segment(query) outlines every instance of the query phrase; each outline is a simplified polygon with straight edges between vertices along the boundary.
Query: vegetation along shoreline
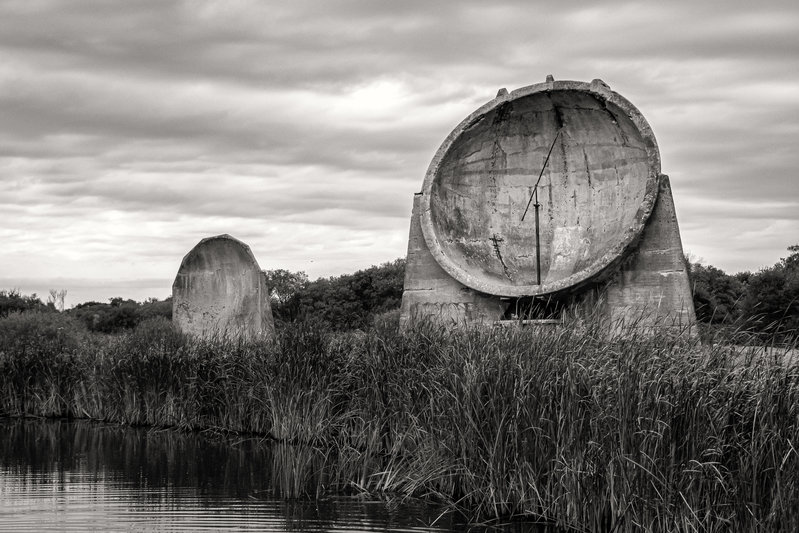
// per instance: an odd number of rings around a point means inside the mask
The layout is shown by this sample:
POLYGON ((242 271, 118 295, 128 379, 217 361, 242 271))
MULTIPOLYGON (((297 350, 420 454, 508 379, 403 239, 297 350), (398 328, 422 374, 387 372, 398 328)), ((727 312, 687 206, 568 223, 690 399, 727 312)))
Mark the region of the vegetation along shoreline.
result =
MULTIPOLYGON (((359 319, 356 330, 339 327, 328 315, 307 313, 295 293, 284 289, 285 300, 297 316, 279 319, 277 342, 239 342, 227 339, 197 340, 181 335, 158 312, 110 335, 90 328, 100 322, 69 312, 15 311, 0 318, 0 416, 68 417, 187 430, 217 430, 273 438, 273 459, 284 466, 275 480, 275 494, 289 499, 355 491, 424 497, 448 504, 475 519, 529 515, 579 531, 799 531, 799 367, 795 358, 797 343, 790 327, 755 333, 731 322, 704 329, 704 344, 666 335, 643 338, 610 337, 588 320, 542 331, 525 328, 462 329, 452 332, 429 323, 399 332, 396 311, 383 309, 359 319), (735 347, 771 344, 770 352, 735 347)), ((354 276, 380 301, 375 285, 392 286, 373 269, 370 276, 354 276)), ((326 290, 335 294, 334 280, 327 280, 326 290)), ((396 261, 393 277, 402 274, 396 261)))

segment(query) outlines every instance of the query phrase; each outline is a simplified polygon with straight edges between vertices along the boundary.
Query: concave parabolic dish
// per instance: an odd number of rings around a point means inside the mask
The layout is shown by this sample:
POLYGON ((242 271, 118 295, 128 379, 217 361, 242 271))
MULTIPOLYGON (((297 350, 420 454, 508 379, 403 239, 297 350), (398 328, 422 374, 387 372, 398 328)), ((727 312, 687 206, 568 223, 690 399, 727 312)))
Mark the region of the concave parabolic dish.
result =
POLYGON ((430 164, 422 190, 421 225, 429 250, 446 272, 465 285, 485 293, 514 297, 547 294, 582 284, 622 257, 641 233, 654 205, 660 171, 659 154, 655 138, 646 120, 634 106, 597 79, 590 83, 567 81, 548 82, 527 87, 497 97, 470 115, 447 137, 430 164))

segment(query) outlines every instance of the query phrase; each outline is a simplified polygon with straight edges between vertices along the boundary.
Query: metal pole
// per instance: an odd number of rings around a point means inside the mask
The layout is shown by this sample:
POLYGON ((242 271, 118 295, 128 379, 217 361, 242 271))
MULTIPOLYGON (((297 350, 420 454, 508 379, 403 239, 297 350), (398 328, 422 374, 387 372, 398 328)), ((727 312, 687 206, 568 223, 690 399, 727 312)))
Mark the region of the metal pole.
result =
POLYGON ((537 284, 540 285, 541 283, 541 272, 540 249, 540 242, 539 219, 539 211, 540 205, 538 201, 537 187, 535 193, 535 202, 534 206, 535 210, 535 225, 536 247, 536 260, 537 280, 537 284))
POLYGON ((529 209, 530 203, 531 203, 535 194, 537 204, 537 188, 540 182, 549 160, 553 149, 560 133, 560 129, 558 129, 555 137, 550 147, 537 180, 534 186, 534 192, 531 194, 521 219, 523 221, 529 209))

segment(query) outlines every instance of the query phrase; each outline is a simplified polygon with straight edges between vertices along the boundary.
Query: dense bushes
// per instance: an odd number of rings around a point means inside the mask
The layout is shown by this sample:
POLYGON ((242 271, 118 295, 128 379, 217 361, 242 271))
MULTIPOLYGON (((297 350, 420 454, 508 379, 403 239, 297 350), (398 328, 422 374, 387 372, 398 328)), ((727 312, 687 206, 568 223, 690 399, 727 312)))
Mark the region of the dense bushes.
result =
POLYGON ((777 327, 795 332, 799 331, 799 245, 788 248, 793 252, 791 256, 783 259, 773 267, 762 270, 748 277, 746 285, 746 289, 741 305, 743 315, 757 320, 761 330, 771 327, 777 327))
POLYGON ((744 292, 745 286, 739 277, 729 275, 715 267, 696 263, 691 265, 690 274, 692 284, 693 298, 697 319, 700 323, 719 323, 730 324, 740 319, 742 314, 740 307, 744 292))
POLYGON ((772 266, 754 273, 746 272, 730 275, 717 268, 694 263, 690 265, 690 271, 694 301, 697 317, 700 323, 711 325, 727 325, 738 329, 743 328, 772 337, 775 333, 782 337, 795 335, 799 330, 799 244, 788 248, 790 255, 772 266))
MULTIPOLYGON (((142 303, 130 299, 114 298, 110 299, 109 303, 101 303, 92 301, 78 304, 73 308, 62 312, 79 320, 91 331, 96 331, 106 333, 112 333, 133 329, 141 322, 155 317, 172 318, 172 297, 164 300, 149 299, 142 303)), ((22 295, 18 290, 0 290, 0 318, 16 313, 27 311, 36 311, 54 314, 57 310, 51 299, 46 305, 35 294, 29 295, 22 295)), ((60 291, 50 291, 56 294, 60 291)), ((60 292, 66 295, 66 290, 60 292)))
POLYGON ((79 304, 67 312, 85 324, 88 330, 106 333, 113 333, 132 329, 142 322, 157 317, 172 319, 172 298, 170 297, 165 300, 149 299, 143 303, 119 298, 112 298, 109 303, 87 302, 79 304))
POLYGON ((799 525, 799 450, 799 367, 785 358, 786 350, 766 357, 719 347, 701 348, 673 338, 605 339, 589 326, 541 331, 515 328, 447 331, 424 325, 401 334, 388 319, 360 332, 334 333, 319 323, 299 322, 281 327, 277 343, 191 340, 176 332, 164 318, 146 321, 132 332, 114 336, 90 335, 75 320, 51 326, 43 316, 18 315, 0 321, 0 415, 73 415, 128 423, 255 432, 275 437, 276 493, 291 496, 351 488, 430 496, 453 503, 474 515, 533 514, 588 531, 795 531, 799 525))
POLYGON ((10 290, 0 290, 0 318, 7 316, 12 313, 32 310, 43 311, 55 311, 55 307, 46 305, 39 299, 35 293, 31 295, 22 295, 18 290, 12 289, 10 290))
POLYGON ((336 330, 342 330, 364 328, 370 325, 375 315, 399 308, 402 296, 405 267, 405 259, 398 259, 391 262, 361 270, 352 274, 320 279, 310 282, 303 272, 293 274, 283 270, 267 271, 267 278, 273 285, 272 309, 276 320, 283 322, 312 319, 317 320, 336 330))

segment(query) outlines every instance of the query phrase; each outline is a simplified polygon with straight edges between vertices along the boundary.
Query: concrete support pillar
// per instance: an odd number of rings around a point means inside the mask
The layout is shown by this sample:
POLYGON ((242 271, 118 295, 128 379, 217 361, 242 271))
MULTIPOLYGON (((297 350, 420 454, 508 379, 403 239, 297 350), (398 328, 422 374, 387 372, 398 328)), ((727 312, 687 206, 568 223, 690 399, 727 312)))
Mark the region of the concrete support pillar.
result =
POLYGON ((661 175, 658 196, 652 213, 643 231, 637 246, 624 260, 616 274, 612 277, 604 292, 605 315, 614 330, 631 328, 638 332, 656 327, 660 329, 668 328, 674 331, 695 330, 696 319, 688 275, 687 264, 684 255, 668 176, 661 175))
POLYGON ((410 228, 405 277, 400 318, 400 327, 407 327, 420 319, 430 319, 449 325, 465 325, 479 323, 492 323, 502 317, 504 309, 499 298, 478 292, 458 282, 442 269, 430 252, 422 232, 420 221, 420 193, 414 196, 410 228))

